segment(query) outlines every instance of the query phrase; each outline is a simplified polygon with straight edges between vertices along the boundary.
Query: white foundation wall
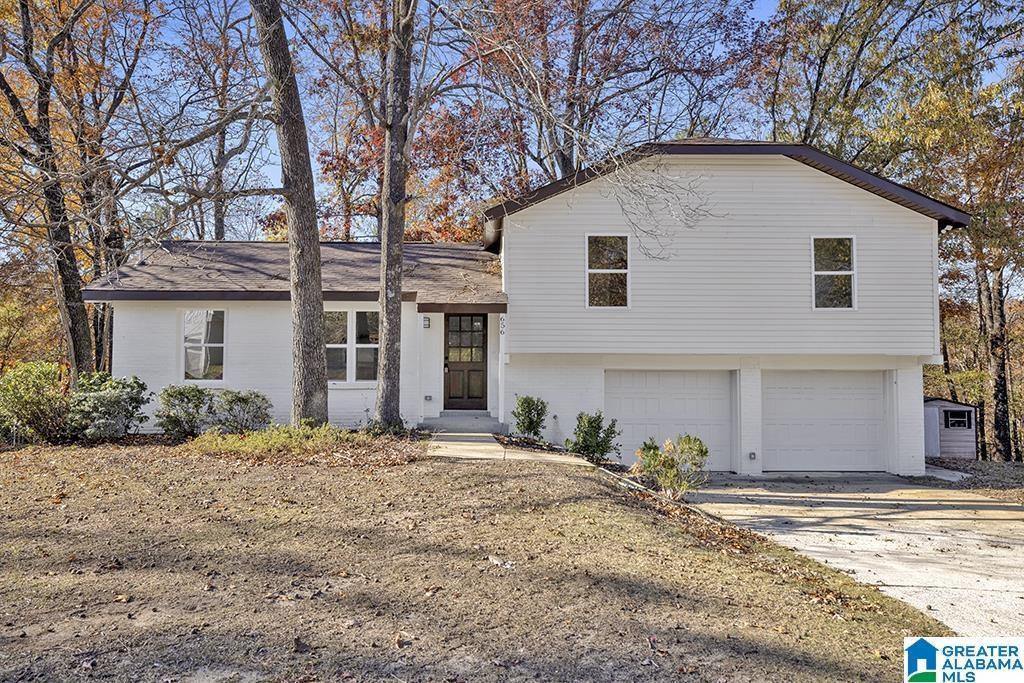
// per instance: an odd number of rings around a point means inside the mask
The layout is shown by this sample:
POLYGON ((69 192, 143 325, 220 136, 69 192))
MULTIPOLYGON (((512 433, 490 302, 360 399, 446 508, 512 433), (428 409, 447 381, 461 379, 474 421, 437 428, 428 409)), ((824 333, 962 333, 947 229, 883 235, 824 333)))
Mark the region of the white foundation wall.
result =
MULTIPOLYGON (((156 394, 166 385, 192 383, 216 389, 256 390, 265 394, 273 403, 272 416, 275 422, 286 423, 290 420, 291 398, 291 316, 289 302, 202 301, 176 302, 115 302, 112 370, 116 376, 137 375, 155 395, 145 410, 151 415, 158 405, 156 394), (225 368, 223 381, 189 382, 184 381, 182 318, 184 311, 194 309, 225 310, 225 368)), ((441 329, 422 330, 422 315, 417 313, 414 303, 403 303, 401 370, 401 408, 403 419, 412 426, 423 420, 423 391, 441 399, 441 347, 435 363, 424 364, 424 345, 443 343, 441 329), (420 372, 428 365, 437 371, 420 372), (424 334, 436 331, 436 339, 424 334)), ((352 384, 332 383, 328 393, 329 420, 335 424, 354 427, 365 423, 372 414, 376 398, 375 383, 352 384)), ((377 310, 376 302, 325 302, 325 309, 354 311, 377 310)), ((155 429, 151 419, 145 426, 149 430, 155 429)))
POLYGON ((919 475, 924 473, 924 437, 921 404, 923 358, 916 356, 843 355, 781 355, 773 356, 638 354, 516 354, 504 354, 500 372, 504 381, 500 419, 514 431, 514 420, 511 415, 516 395, 530 395, 544 399, 550 405, 545 437, 549 441, 560 444, 573 433, 577 413, 605 410, 605 371, 610 370, 725 370, 731 373, 733 385, 733 451, 730 459, 732 471, 747 474, 761 474, 763 431, 762 427, 763 371, 782 370, 882 370, 884 424, 883 428, 884 460, 887 471, 905 475, 919 475))

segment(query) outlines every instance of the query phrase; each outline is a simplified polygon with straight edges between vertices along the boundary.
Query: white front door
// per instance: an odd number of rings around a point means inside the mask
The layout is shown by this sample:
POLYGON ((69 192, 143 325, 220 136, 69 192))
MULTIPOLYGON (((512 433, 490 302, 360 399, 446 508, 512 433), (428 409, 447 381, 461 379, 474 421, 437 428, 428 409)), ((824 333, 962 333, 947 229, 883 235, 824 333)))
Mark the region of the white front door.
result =
POLYGON ((879 371, 765 371, 763 375, 763 470, 768 471, 885 471, 883 444, 884 440, 883 373, 879 371))
POLYGON ((731 373, 727 371, 642 371, 608 370, 605 374, 605 416, 617 419, 622 433, 620 440, 622 461, 628 464, 635 462, 635 452, 646 439, 653 437, 660 445, 667 439, 688 433, 701 438, 709 448, 709 470, 730 470, 733 431, 731 373))

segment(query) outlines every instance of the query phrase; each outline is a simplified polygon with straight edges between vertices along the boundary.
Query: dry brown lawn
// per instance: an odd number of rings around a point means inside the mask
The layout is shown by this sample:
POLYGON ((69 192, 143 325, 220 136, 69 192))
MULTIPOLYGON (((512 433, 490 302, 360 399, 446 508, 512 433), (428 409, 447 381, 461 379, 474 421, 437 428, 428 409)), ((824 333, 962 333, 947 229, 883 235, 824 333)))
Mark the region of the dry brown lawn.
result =
POLYGON ((160 445, 86 448, 32 448, 0 454, 0 680, 229 681, 425 680, 746 681, 897 680, 904 636, 948 633, 942 626, 902 603, 751 535, 629 494, 588 469, 531 463, 456 463, 428 460, 387 467, 242 462, 160 445))

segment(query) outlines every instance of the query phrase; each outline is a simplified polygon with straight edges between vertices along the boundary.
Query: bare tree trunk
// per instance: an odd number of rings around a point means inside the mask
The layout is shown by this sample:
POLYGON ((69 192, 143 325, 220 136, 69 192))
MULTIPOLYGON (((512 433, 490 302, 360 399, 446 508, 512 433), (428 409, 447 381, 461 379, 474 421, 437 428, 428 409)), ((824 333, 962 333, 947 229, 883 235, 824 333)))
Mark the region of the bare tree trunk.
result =
POLYGON ((320 248, 313 180, 307 134, 297 82, 282 19, 280 0, 252 0, 251 6, 270 88, 281 161, 281 173, 288 230, 292 321, 293 384, 292 389, 292 423, 297 425, 305 421, 323 425, 327 420, 327 388, 320 248))
POLYGON ((946 380, 947 387, 949 391, 951 399, 958 402, 958 394, 955 383, 951 376, 951 369, 948 344, 943 334, 941 345, 941 350, 943 362, 943 370, 946 380))
POLYGON ((384 163, 381 197, 382 220, 381 235, 380 307, 381 319, 377 398, 374 422, 381 428, 390 429, 403 426, 400 410, 400 347, 402 294, 403 240, 405 228, 406 186, 408 170, 406 154, 409 126, 409 100, 414 29, 417 0, 392 0, 391 23, 386 73, 386 92, 384 163))
POLYGON ((223 195, 224 191, 224 171, 223 166, 226 147, 227 129, 223 128, 218 133, 215 139, 216 148, 214 166, 212 191, 216 194, 212 202, 213 206, 214 240, 225 240, 226 200, 223 195))
POLYGON ((987 268, 984 258, 976 258, 976 279, 978 292, 980 325, 984 346, 991 403, 987 411, 985 428, 986 436, 986 452, 989 459, 997 461, 1009 461, 1012 457, 1007 370, 1006 344, 1007 336, 1005 310, 1005 288, 1002 267, 987 268))
POLYGON ((68 218, 64 201, 64 194, 57 178, 56 169, 45 168, 46 175, 51 179, 44 190, 48 228, 48 241, 53 254, 57 280, 57 297, 60 310, 67 329, 69 363, 74 381, 80 373, 95 371, 93 343, 88 314, 82 295, 82 281, 72 242, 68 218))
POLYGON ((991 327, 988 338, 988 350, 989 370, 993 399, 993 447, 992 456, 995 461, 1012 461, 1012 438, 1010 424, 1008 376, 1007 369, 1007 335, 1005 313, 1005 290, 1002 268, 993 270, 993 280, 989 290, 991 298, 990 310, 991 318, 991 327))

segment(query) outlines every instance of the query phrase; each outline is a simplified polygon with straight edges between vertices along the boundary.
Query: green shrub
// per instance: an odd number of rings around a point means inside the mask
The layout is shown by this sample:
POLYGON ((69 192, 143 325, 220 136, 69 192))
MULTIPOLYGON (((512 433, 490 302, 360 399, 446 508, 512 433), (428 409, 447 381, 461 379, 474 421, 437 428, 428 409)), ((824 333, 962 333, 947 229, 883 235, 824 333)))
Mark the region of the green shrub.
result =
POLYGON ((182 440, 198 436, 212 424, 214 393, 208 388, 192 385, 168 385, 159 394, 160 407, 155 413, 157 425, 169 436, 182 440))
POLYGON ((45 362, 27 362, 17 364, 0 377, 0 421, 7 425, 7 429, 22 438, 57 443, 65 443, 73 440, 74 434, 68 423, 69 398, 60 368, 57 364, 45 362))
POLYGON ((530 396, 517 396, 515 407, 512 412, 512 416, 515 420, 516 429, 519 434, 536 439, 540 439, 546 426, 546 419, 548 411, 548 403, 542 399, 530 396))
POLYGON ((223 432, 235 434, 266 429, 270 424, 271 420, 270 411, 273 405, 268 398, 260 392, 253 390, 243 391, 223 390, 216 393, 213 408, 213 421, 223 432))
POLYGON ((276 425, 264 430, 239 434, 233 433, 222 433, 214 430, 206 431, 189 443, 188 448, 194 452, 202 454, 223 454, 254 457, 260 459, 277 455, 290 455, 330 453, 356 445, 369 444, 375 438, 365 433, 345 430, 329 425, 314 426, 306 425, 300 426, 276 425))
POLYGON ((669 439, 660 449, 653 439, 648 439, 636 452, 638 460, 635 470, 654 478, 661 490, 671 498, 680 499, 690 492, 698 489, 708 482, 708 473, 705 468, 709 453, 707 447, 700 438, 686 434, 678 437, 675 441, 669 439))
POLYGON ((130 378, 114 378, 107 372, 85 373, 79 379, 70 396, 69 423, 76 437, 89 441, 102 441, 120 438, 137 431, 138 427, 149 419, 142 411, 143 406, 149 402, 151 394, 143 381, 134 376, 130 378))
POLYGON ((615 439, 622 433, 617 428, 617 421, 613 419, 605 426, 603 413, 599 410, 596 414, 578 413, 573 439, 566 439, 566 449, 582 456, 589 461, 596 464, 600 464, 605 461, 606 457, 613 452, 618 453, 620 448, 615 444, 615 439))

